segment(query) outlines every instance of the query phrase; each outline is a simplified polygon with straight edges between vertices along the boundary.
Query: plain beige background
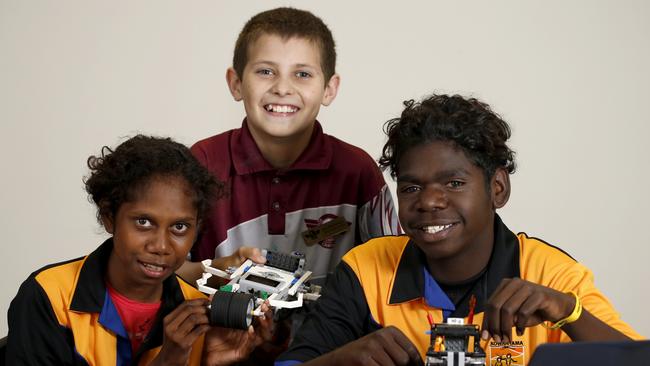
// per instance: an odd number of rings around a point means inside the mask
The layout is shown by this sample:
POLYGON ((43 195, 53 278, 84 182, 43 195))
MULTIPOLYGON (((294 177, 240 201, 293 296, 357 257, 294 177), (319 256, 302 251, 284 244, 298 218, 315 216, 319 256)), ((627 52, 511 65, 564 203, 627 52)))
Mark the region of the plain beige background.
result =
POLYGON ((645 336, 650 336, 650 319, 647 315, 650 245, 647 209, 650 205, 650 187, 648 103, 650 99, 650 1, 402 1, 288 2, 266 1, 50 1, 0 0, 0 163, 2 177, 0 227, 2 242, 0 249, 0 336, 7 334, 6 311, 21 282, 40 266, 90 253, 105 237, 83 190, 86 158, 105 145, 113 146, 136 132, 171 136, 187 144, 240 125, 244 108, 228 94, 224 76, 231 59, 235 38, 246 20, 259 11, 288 4, 313 10, 332 28, 338 47, 338 70, 343 80, 337 100, 320 114, 325 131, 363 148, 377 158, 383 143, 382 122, 400 113, 403 99, 419 98, 434 91, 468 94, 484 99, 512 125, 519 169, 512 178, 513 194, 502 215, 512 231, 526 231, 564 249, 595 272, 597 286, 604 291, 629 323, 645 336))

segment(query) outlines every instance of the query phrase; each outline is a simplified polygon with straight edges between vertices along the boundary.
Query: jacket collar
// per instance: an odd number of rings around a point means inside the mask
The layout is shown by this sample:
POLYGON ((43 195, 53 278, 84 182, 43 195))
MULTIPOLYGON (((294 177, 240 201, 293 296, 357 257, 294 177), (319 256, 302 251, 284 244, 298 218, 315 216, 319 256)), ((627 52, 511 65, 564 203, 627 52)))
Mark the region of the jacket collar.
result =
MULTIPOLYGON (((269 164, 262 155, 250 132, 245 118, 240 129, 234 131, 230 142, 231 154, 235 170, 238 175, 243 175, 266 171, 275 171, 276 169, 269 164)), ((315 121, 311 138, 306 148, 295 162, 291 166, 283 170, 286 172, 294 170, 323 170, 329 168, 332 159, 333 149, 331 141, 327 140, 319 122, 315 121)))
POLYGON ((78 275, 73 297, 71 302, 70 309, 74 311, 93 313, 100 313, 104 304, 106 294, 105 277, 109 258, 113 248, 113 243, 112 238, 109 238, 94 251, 84 259, 81 269, 78 275))
MULTIPOLYGON (((113 249, 113 241, 110 237, 94 251, 85 258, 78 276, 70 308, 73 311, 89 313, 99 313, 102 324, 120 321, 115 318, 117 313, 106 314, 107 309, 114 309, 111 304, 107 306, 107 302, 112 304, 105 285, 105 275, 110 255, 113 249)), ((141 349, 150 349, 162 344, 163 330, 163 324, 162 319, 185 300, 179 283, 175 275, 171 275, 163 281, 163 291, 160 310, 157 318, 161 320, 155 322, 145 343, 141 349)))
MULTIPOLYGON (((454 317, 465 317, 469 311, 469 303, 462 302, 457 310, 454 305, 427 270, 425 255, 413 242, 409 241, 403 252, 395 274, 388 304, 397 304, 423 298, 429 306, 442 309, 447 314, 454 317)), ((470 292, 475 294, 477 301, 474 313, 482 312, 486 302, 495 290, 503 278, 520 278, 519 255, 519 247, 517 237, 507 228, 498 215, 495 215, 494 246, 486 271, 476 282, 470 292)))

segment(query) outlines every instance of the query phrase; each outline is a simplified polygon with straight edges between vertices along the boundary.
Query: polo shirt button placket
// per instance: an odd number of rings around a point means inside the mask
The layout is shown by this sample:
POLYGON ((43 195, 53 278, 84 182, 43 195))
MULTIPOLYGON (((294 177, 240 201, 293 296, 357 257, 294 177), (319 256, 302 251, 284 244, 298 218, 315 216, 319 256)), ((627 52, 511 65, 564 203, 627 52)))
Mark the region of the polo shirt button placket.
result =
POLYGON ((287 202, 286 192, 283 191, 284 185, 282 184, 282 177, 277 172, 270 177, 269 184, 270 204, 268 214, 269 235, 281 235, 285 234, 285 211, 286 207, 282 204, 287 202))

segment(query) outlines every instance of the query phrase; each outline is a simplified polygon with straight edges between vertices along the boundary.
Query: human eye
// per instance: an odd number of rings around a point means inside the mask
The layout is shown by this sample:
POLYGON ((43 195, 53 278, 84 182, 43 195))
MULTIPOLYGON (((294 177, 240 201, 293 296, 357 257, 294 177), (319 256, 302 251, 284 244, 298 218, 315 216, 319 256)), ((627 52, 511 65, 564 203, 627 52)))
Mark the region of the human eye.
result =
POLYGON ((181 235, 186 233, 189 229, 189 224, 181 222, 180 222, 172 225, 172 231, 177 235, 181 235))
POLYGON ((263 76, 269 76, 273 75, 273 70, 272 70, 268 68, 261 68, 256 71, 257 74, 263 76))
POLYGON ((297 73, 296 71, 296 76, 301 79, 311 78, 312 76, 312 74, 306 71, 298 71, 297 73))
POLYGON ((399 192, 402 193, 406 194, 418 192, 420 189, 420 187, 416 185, 405 185, 399 188, 399 192))
POLYGON ((136 218, 135 220, 136 226, 143 228, 148 228, 153 226, 150 220, 146 218, 142 218, 136 218))
POLYGON ((447 185, 448 187, 453 188, 459 188, 465 185, 465 182, 458 180, 452 180, 447 183, 447 185))

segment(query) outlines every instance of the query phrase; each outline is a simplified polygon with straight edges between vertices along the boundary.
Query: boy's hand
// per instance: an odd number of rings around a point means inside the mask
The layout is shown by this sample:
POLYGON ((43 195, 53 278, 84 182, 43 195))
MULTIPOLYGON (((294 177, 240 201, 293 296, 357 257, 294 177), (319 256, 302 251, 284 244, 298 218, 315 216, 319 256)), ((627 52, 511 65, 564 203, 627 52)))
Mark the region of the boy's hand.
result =
POLYGON ((234 253, 229 256, 217 258, 213 259, 212 263, 212 267, 224 270, 230 267, 237 267, 239 266, 248 259, 250 259, 254 262, 260 264, 264 264, 266 261, 266 259, 258 248, 244 246, 237 249, 234 253))
POLYGON ((208 304, 208 299, 196 299, 186 301, 179 306, 166 316, 163 321, 164 331, 162 348, 156 358, 152 361, 151 365, 186 365, 189 359, 192 346, 199 336, 206 332, 210 328, 206 305, 208 304))
POLYGON ((482 337, 485 341, 491 337, 497 342, 508 342, 512 340, 512 328, 515 327, 518 335, 522 335, 525 328, 537 325, 545 321, 555 322, 566 317, 572 312, 575 305, 575 298, 571 295, 517 278, 503 279, 486 304, 482 328, 482 337))
POLYGON ((261 343, 266 335, 272 332, 271 328, 273 321, 273 315, 266 301, 262 306, 262 310, 265 314, 264 318, 259 318, 256 322, 255 327, 251 326, 246 330, 233 329, 218 327, 212 327, 206 334, 204 343, 203 360, 202 364, 208 366, 228 365, 246 359, 253 349, 261 343))
POLYGON ((417 349, 405 335, 398 328, 391 326, 376 331, 346 345, 330 353, 326 361, 323 357, 324 364, 339 365, 380 365, 384 366, 401 365, 422 365, 423 362, 417 349))

